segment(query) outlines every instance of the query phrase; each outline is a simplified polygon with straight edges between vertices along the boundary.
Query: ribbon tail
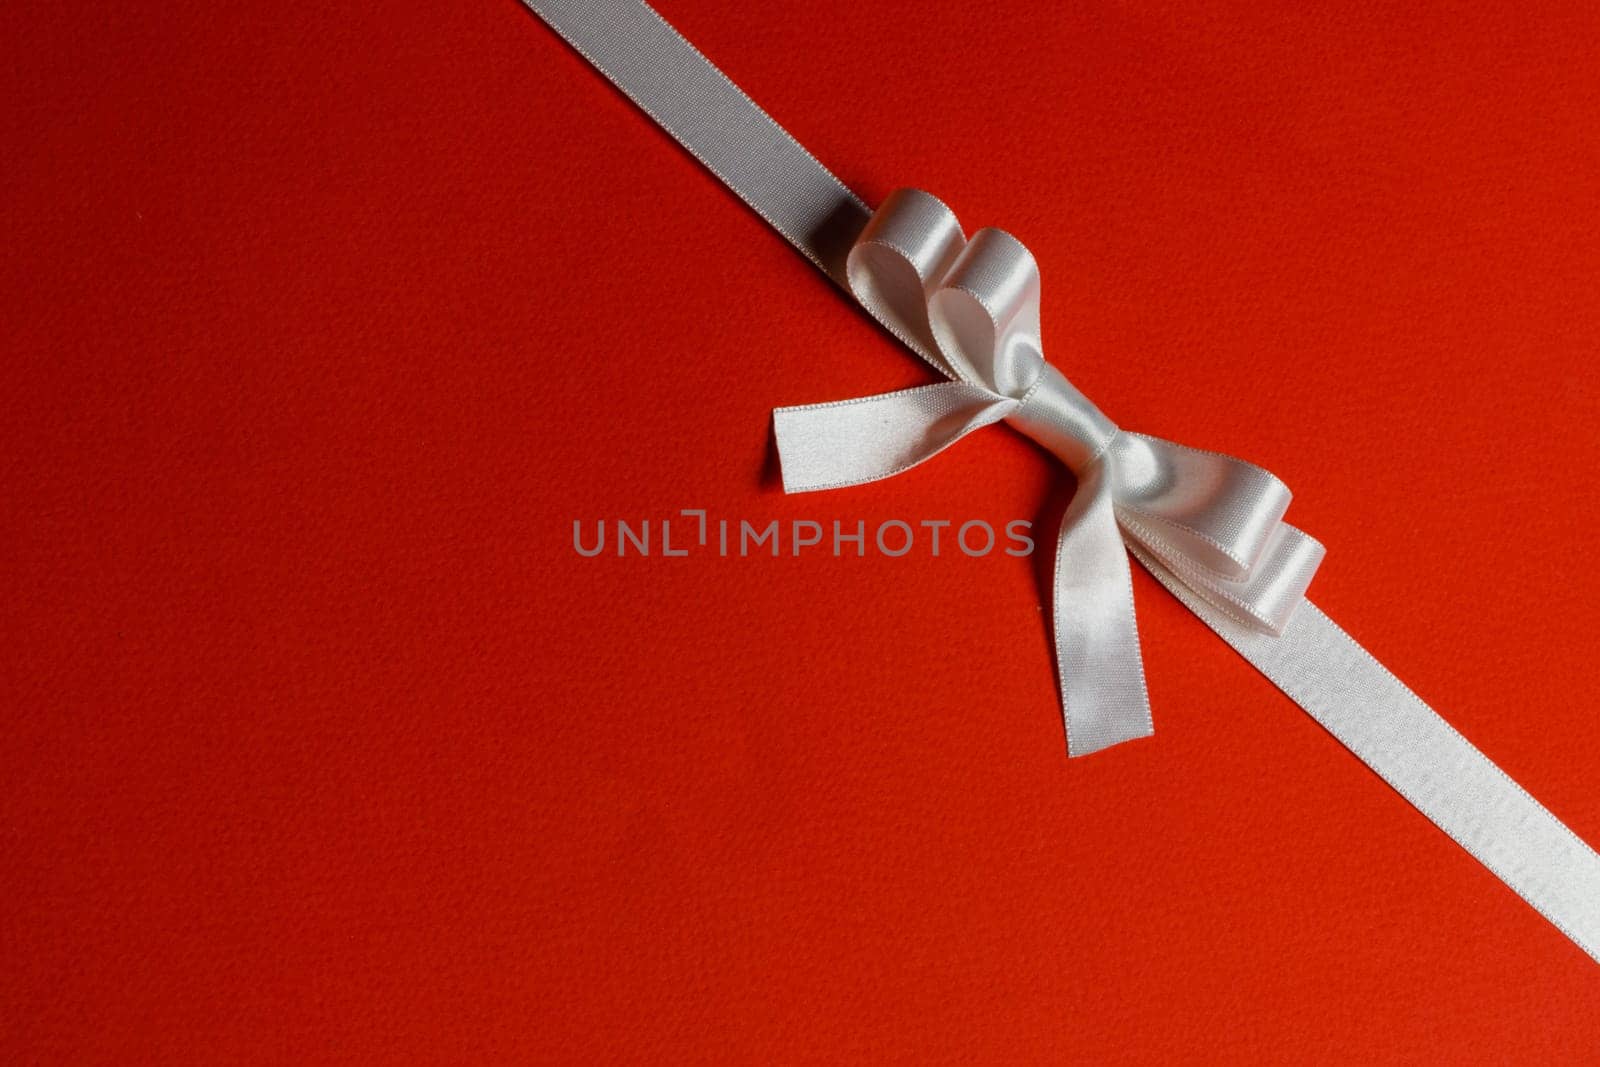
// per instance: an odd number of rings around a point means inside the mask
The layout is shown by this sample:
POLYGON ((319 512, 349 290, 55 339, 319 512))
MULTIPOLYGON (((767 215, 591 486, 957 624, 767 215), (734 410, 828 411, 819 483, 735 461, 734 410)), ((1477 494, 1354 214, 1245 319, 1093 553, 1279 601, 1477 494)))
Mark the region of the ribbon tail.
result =
POLYGON ((1116 518, 1110 479, 1102 462, 1082 472, 1074 499, 1063 520, 1057 546, 1053 588, 1056 655, 1069 757, 1086 755, 1128 740, 1151 736, 1153 729, 1135 617, 1129 559, 1116 518))
POLYGON ((968 383, 946 382, 853 400, 775 409, 774 430, 786 493, 795 493, 843 487, 883 479, 922 463, 973 431, 998 421, 1017 406, 1017 402, 968 383))

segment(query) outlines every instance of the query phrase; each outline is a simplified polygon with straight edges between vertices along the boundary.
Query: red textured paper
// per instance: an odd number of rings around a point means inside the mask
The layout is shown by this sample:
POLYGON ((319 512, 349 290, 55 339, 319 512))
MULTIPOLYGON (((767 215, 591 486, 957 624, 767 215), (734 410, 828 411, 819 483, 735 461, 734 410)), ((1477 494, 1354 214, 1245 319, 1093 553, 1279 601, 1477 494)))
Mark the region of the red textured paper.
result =
MULTIPOLYGON (((571 524, 703 509, 738 521, 1057 520, 1071 489, 1042 453, 998 427, 883 485, 788 499, 778 491, 768 437, 771 407, 854 396, 931 378, 516 3, 19 3, 4 14, 0 561, 5 603, 0 679, 0 1046, 9 1062, 1593 1062, 1600 1047, 1600 968, 1404 802, 1142 574, 1135 585, 1157 736, 1068 763, 1055 696, 1040 557, 579 558, 571 524)), ((662 1, 660 10, 869 202, 911 184, 1025 240, 1042 264, 1049 356, 1120 424, 1261 462, 1296 491, 1290 518, 1330 548, 1312 597, 1582 837, 1600 843, 1600 734, 1593 695, 1600 602, 1592 534, 1600 518, 1600 16, 1592 3, 1122 4, 662 1)))

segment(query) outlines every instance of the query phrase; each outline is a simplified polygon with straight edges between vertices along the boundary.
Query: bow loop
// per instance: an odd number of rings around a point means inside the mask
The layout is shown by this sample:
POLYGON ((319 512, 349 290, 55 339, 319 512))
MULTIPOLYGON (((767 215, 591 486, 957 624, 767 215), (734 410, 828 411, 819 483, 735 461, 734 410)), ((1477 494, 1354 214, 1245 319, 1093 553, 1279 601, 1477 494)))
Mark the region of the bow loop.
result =
POLYGON ((962 251, 930 299, 930 321, 943 357, 964 380, 983 384, 999 395, 1021 400, 1038 379, 1044 363, 1040 339, 1040 278, 1034 258, 1020 242, 1002 231, 990 228, 978 231, 962 251))
POLYGON ((1045 361, 1039 343, 1039 273, 1032 255, 1018 240, 998 229, 981 229, 968 242, 951 210, 935 197, 918 190, 902 189, 890 194, 863 229, 847 257, 846 277, 852 294, 870 314, 947 376, 987 389, 998 396, 1020 401, 1038 378, 1045 361))
POLYGON ((1168 532, 1197 562, 1230 578, 1243 577, 1260 559, 1272 532, 1284 516, 1291 498, 1290 490, 1267 470, 1229 456, 1188 448, 1157 437, 1130 433, 1121 435, 1113 446, 1118 508, 1139 514, 1146 522, 1168 532))
POLYGON ((1259 629, 1280 634, 1305 591, 1323 555, 1322 545, 1282 521, 1292 495, 1286 486, 1267 470, 1229 456, 1190 448, 1148 435, 1121 433, 1110 447, 1118 520, 1127 534, 1218 608, 1259 629))
POLYGON ((966 246, 965 237, 953 212, 938 199, 920 190, 902 189, 890 194, 865 226, 846 257, 846 276, 849 289, 860 305, 924 359, 948 377, 957 377, 941 355, 929 321, 929 298, 966 246))

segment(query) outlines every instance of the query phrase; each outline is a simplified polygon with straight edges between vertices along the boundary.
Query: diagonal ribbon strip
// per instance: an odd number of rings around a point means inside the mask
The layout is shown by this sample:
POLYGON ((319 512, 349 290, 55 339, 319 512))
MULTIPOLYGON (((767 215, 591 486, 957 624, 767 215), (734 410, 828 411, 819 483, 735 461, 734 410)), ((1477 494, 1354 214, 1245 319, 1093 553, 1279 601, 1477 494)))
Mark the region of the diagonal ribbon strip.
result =
POLYGON ((902 189, 874 213, 656 13, 638 0, 522 0, 781 234, 950 381, 854 401, 779 409, 774 416, 787 492, 832 488, 885 478, 928 459, 972 431, 1005 420, 1062 459, 1080 478, 1058 540, 1055 586, 1057 663, 1072 755, 1150 734, 1148 706, 1132 606, 1126 547, 1171 593, 1395 789, 1594 959, 1600 962, 1600 856, 1485 757, 1302 595, 1323 555, 1320 544, 1281 521, 1290 493, 1272 474, 1238 460, 1119 430, 1044 359, 1038 338, 1038 269, 1024 247, 1000 230, 981 230, 968 242, 948 209, 928 194, 902 189))

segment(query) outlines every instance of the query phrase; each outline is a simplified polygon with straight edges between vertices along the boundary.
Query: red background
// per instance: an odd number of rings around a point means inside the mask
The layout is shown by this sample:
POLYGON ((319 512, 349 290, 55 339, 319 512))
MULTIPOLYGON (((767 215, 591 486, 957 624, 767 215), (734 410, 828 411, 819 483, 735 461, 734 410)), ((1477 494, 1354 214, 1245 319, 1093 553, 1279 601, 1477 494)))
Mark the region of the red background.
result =
MULTIPOLYGON (((995 428, 890 483, 786 499, 770 465, 769 409, 927 381, 929 376, 516 3, 19 3, 4 13, 0 545, 5 609, 0 744, 0 1044, 8 1060, 48 1062, 426 1060, 1593 1062, 1600 1049, 1600 968, 1413 810, 1141 573, 1135 578, 1157 737, 1067 762, 1036 558, 580 559, 571 548, 572 520, 660 518, 690 506, 738 520, 1056 519, 1071 488, 1027 441, 995 428)), ((910 183, 1029 243, 1043 270, 1051 358, 1122 424, 1261 462, 1297 492, 1290 518, 1329 546, 1315 600, 1583 837, 1600 843, 1600 736, 1593 699, 1600 571, 1588 562, 1599 517, 1600 17, 1593 4, 1220 4, 815 2, 783 8, 728 0, 662 0, 661 11, 869 202, 910 183)))

